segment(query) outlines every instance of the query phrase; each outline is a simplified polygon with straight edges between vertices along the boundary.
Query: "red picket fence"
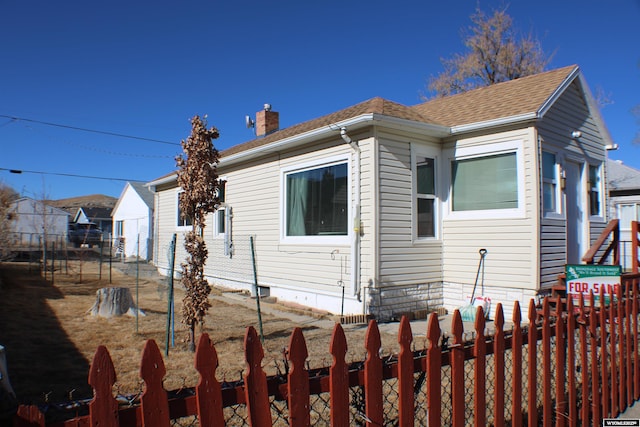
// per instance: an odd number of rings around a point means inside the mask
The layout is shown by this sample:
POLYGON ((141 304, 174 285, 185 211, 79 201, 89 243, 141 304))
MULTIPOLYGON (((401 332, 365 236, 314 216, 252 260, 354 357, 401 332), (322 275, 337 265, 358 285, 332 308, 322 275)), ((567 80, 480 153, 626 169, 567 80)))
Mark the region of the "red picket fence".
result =
POLYGON ((383 359, 380 355, 381 342, 377 322, 370 321, 365 340, 366 360, 355 364, 346 364, 347 342, 341 325, 336 324, 330 343, 333 364, 327 369, 310 370, 306 368, 307 350, 301 328, 295 328, 290 339, 287 375, 268 378, 261 366, 264 354, 255 329, 249 326, 244 337, 246 366, 243 383, 222 385, 216 378, 218 362, 215 348, 206 333, 201 336, 195 355, 195 365, 200 375, 199 383, 187 397, 169 398, 162 385, 165 369, 161 354, 155 342, 148 340, 143 352, 140 372, 146 387, 137 406, 120 407, 111 392, 116 376, 107 348, 101 347, 97 350, 89 375, 89 382, 95 390, 87 415, 49 424, 36 406, 20 406, 13 426, 167 426, 184 417, 193 417, 192 424, 201 426, 244 425, 263 427, 277 425, 303 426, 316 425, 346 426, 415 425, 470 425, 517 426, 528 425, 585 426, 600 425, 603 418, 616 416, 640 397, 640 353, 638 349, 640 274, 625 275, 616 294, 606 295, 602 289, 598 302, 593 294, 575 305, 571 299, 548 297, 539 305, 529 302, 528 322, 521 320, 519 303, 514 304, 513 326, 505 330, 502 306, 498 304, 493 321, 494 333, 486 335, 486 322, 479 307, 474 327, 474 339, 465 341, 461 314, 454 312, 450 335, 443 335, 436 314, 430 316, 426 333, 427 348, 419 352, 412 349, 413 337, 410 325, 405 317, 400 323, 398 337, 400 351, 393 357, 383 359))

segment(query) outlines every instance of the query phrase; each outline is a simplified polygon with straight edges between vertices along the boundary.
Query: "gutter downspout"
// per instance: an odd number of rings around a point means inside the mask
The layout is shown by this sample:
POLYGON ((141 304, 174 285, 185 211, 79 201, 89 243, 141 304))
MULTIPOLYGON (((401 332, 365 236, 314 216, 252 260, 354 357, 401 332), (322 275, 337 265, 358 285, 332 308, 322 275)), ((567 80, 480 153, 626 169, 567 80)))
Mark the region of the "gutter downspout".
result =
POLYGON ((361 225, 360 209, 361 193, 361 174, 360 169, 361 151, 357 142, 352 140, 348 135, 346 127, 340 127, 340 134, 343 140, 353 148, 354 180, 354 201, 353 224, 351 250, 351 282, 353 285, 353 294, 356 296, 358 301, 363 302, 363 314, 365 314, 365 303, 362 297, 359 273, 360 269, 360 247, 361 225))

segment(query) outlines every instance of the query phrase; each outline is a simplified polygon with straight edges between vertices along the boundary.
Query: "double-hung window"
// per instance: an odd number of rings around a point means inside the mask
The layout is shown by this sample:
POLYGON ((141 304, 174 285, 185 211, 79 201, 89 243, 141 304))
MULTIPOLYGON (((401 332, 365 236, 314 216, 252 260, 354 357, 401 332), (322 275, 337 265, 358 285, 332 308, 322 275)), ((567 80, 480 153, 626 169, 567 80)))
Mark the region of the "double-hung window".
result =
POLYGON ((284 216, 283 235, 285 239, 296 239, 307 237, 316 242, 322 237, 327 238, 339 236, 347 236, 349 219, 348 212, 350 194, 347 161, 334 162, 297 169, 284 172, 284 191, 283 210, 284 216))
POLYGON ((419 154, 414 155, 415 203, 414 209, 415 215, 415 234, 418 239, 432 238, 436 237, 437 227, 437 214, 436 175, 436 157, 419 154))
POLYGON ((558 165, 556 159, 556 154, 544 151, 542 154, 542 198, 543 212, 545 215, 559 213, 559 206, 558 165))

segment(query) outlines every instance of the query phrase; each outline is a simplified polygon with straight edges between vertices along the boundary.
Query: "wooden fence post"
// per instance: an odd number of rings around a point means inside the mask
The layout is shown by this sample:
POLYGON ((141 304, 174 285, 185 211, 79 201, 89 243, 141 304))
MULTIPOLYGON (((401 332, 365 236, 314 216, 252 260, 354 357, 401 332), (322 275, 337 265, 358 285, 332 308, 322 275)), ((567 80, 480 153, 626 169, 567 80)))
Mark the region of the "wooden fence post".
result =
POLYGON ((247 364, 247 368, 244 379, 245 383, 245 391, 247 410, 249 417, 249 424, 253 427, 271 427, 272 423, 266 376, 261 364, 264 357, 264 352, 259 337, 254 327, 250 326, 246 329, 244 341, 245 347, 245 359, 247 364))
POLYGON ((381 340, 378 326, 376 320, 370 320, 365 338, 365 347, 367 351, 367 355, 364 366, 364 381, 365 407, 367 423, 367 427, 382 426, 384 421, 383 412, 382 385, 382 361, 379 354, 381 346, 381 340))
POLYGON ((459 310, 457 309, 453 313, 452 323, 453 345, 450 353, 452 402, 452 427, 461 427, 465 426, 465 375, 464 364, 465 358, 463 336, 463 322, 459 310))
POLYGON ((412 332, 410 322, 406 316, 402 316, 399 327, 398 337, 398 341, 400 349, 398 356, 398 379, 399 401, 398 417, 399 427, 407 427, 414 426, 414 406, 415 402, 413 389, 414 377, 413 378, 414 369, 413 354, 411 348, 411 344, 413 340, 412 332))
POLYGON ((609 417, 611 408, 610 403, 611 399, 609 385, 609 376, 607 360, 609 353, 607 349, 607 322, 607 311, 605 304, 605 297, 604 286, 599 290, 600 300, 599 325, 600 327, 601 361, 601 367, 602 405, 602 417, 605 418, 609 417))
POLYGON ((88 382, 92 387, 94 391, 94 397, 89 404, 90 422, 92 426, 119 427, 119 421, 118 404, 112 393, 113 386, 116 381, 116 373, 109 353, 106 347, 101 345, 97 349, 90 368, 88 382))
POLYGON ((223 411, 223 404, 220 384, 217 380, 215 376, 219 363, 216 350, 210 338, 207 333, 203 333, 200 337, 195 355, 195 367, 200 375, 199 381, 196 387, 196 401, 199 423, 201 427, 212 427, 218 425, 224 425, 225 421, 223 411))
MULTIPOLYGON (((477 307, 475 321, 475 325, 476 336, 474 344, 475 367, 474 372, 474 425, 478 426, 482 426, 486 425, 486 351, 485 324, 485 316, 482 307, 477 307)), ((428 424, 431 425, 439 425, 437 424, 428 424)))
POLYGON ((170 416, 168 406, 168 399, 167 394, 163 387, 162 381, 166 373, 165 365, 158 347, 154 340, 147 340, 143 352, 140 372, 140 376, 143 380, 145 384, 145 388, 141 398, 142 425, 148 427, 170 427, 170 416))
POLYGON ((580 342, 581 378, 581 389, 582 393, 581 404, 581 422, 583 426, 589 425, 589 416, 590 410, 589 399, 590 395, 589 382, 589 378, 588 351, 587 340, 589 332, 588 327, 588 319, 585 312, 584 296, 581 292, 579 295, 579 315, 578 319, 580 342))
POLYGON ((562 299, 558 298, 556 305, 555 316, 556 320, 555 329, 555 335, 556 343, 555 347, 556 353, 556 358, 555 369, 556 373, 555 377, 556 399, 555 411, 556 427, 564 427, 565 424, 566 410, 567 405, 565 393, 565 379, 567 367, 566 364, 566 346, 565 335, 566 331, 563 313, 563 308, 562 299))
POLYGON ((624 305, 624 301, 622 297, 622 287, 621 285, 616 289, 612 289, 612 303, 613 301, 614 293, 617 298, 617 323, 618 331, 617 335, 618 339, 619 369, 618 374, 619 384, 618 413, 621 413, 626 407, 626 397, 625 393, 626 381, 626 340, 624 330, 625 318, 624 305))
POLYGON ((494 322, 495 327, 494 346, 494 423, 494 427, 503 427, 505 422, 504 408, 505 398, 505 376, 504 372, 505 364, 505 358, 504 319, 502 304, 498 303, 496 308, 494 322))
POLYGON ((568 421, 570 426, 573 427, 577 425, 578 419, 576 372, 576 335, 575 309, 572 296, 567 296, 567 304, 566 315, 567 313, 566 323, 567 339, 566 337, 567 346, 566 363, 568 375, 567 383, 568 389, 568 421))
POLYGON ((333 330, 330 346, 330 352, 333 358, 333 362, 330 371, 330 414, 332 427, 349 427, 349 373, 345 358, 347 350, 347 343, 342 326, 338 323, 336 323, 333 330))
POLYGON ((633 374, 632 369, 632 353, 634 348, 633 343, 634 338, 633 337, 631 328, 632 326, 632 322, 635 322, 632 317, 632 295, 631 284, 627 283, 625 287, 625 314, 626 330, 625 334, 626 360, 626 387, 627 407, 632 405, 634 403, 633 392, 633 383, 632 378, 633 374))
POLYGON ((609 323, 608 327, 609 333, 608 341, 611 349, 610 351, 611 369, 610 373, 611 377, 611 417, 616 417, 619 413, 618 409, 619 405, 619 390, 618 351, 617 344, 619 341, 617 334, 616 324, 617 316, 617 304, 614 300, 614 294, 611 289, 609 293, 610 300, 608 309, 609 323))
POLYGON ((290 338, 288 358, 290 364, 290 368, 288 376, 288 388, 289 424, 292 427, 308 427, 310 423, 309 377, 308 371, 305 368, 305 362, 308 357, 308 353, 306 343, 301 328, 295 327, 290 338))
POLYGON ((528 392, 528 426, 538 426, 537 395, 537 344, 538 336, 536 320, 537 322, 537 312, 534 300, 532 298, 529 304, 528 317, 529 321, 528 330, 528 339, 527 343, 528 349, 528 392))
POLYGON ((551 343, 550 310, 548 297, 545 297, 543 301, 542 312, 542 327, 543 375, 542 381, 543 389, 543 400, 542 404, 543 408, 543 427, 550 427, 553 412, 551 394, 552 389, 551 388, 551 343))
MULTIPOLYGON (((427 412, 428 425, 433 426, 437 426, 441 425, 441 362, 442 354, 440 344, 441 331, 439 325, 437 313, 430 313, 427 326, 427 337, 428 341, 427 352, 427 402, 428 414, 427 412)), ((478 307, 479 311, 482 308, 478 307)))
MULTIPOLYGON (((602 415, 603 398, 601 397, 599 388, 600 380, 598 360, 598 344, 599 338, 597 334, 597 327, 601 320, 596 307, 594 294, 592 290, 590 293, 590 309, 588 319, 590 335, 591 361, 591 374, 592 382, 591 386, 592 406, 592 421, 591 425, 595 425, 600 422, 602 415)), ((601 347, 600 350, 600 354, 604 353, 605 349, 601 347)))
POLYGON ((522 427, 523 418, 522 403, 522 377, 523 373, 522 368, 523 340, 521 324, 521 310, 519 302, 515 301, 514 303, 512 321, 513 321, 512 348, 513 369, 512 388, 513 393, 511 422, 512 427, 522 427))

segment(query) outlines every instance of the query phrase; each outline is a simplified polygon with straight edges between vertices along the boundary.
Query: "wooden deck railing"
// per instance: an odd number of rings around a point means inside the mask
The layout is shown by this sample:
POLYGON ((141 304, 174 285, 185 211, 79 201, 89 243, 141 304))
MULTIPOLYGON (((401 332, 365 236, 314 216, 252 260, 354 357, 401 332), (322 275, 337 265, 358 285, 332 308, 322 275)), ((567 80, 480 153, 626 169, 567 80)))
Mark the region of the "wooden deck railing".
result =
POLYGON ((464 326, 458 311, 453 314, 450 334, 442 336, 438 316, 432 313, 428 321, 425 350, 414 352, 411 327, 406 317, 400 322, 398 335, 399 351, 394 357, 380 357, 381 342, 377 322, 370 321, 365 339, 366 361, 349 365, 345 362, 347 343, 341 325, 335 324, 329 348, 334 361, 329 369, 310 370, 305 367, 307 349, 301 329, 293 329, 287 354, 289 368, 286 375, 267 378, 261 366, 264 353, 255 329, 249 326, 245 335, 245 358, 247 365, 242 384, 223 385, 215 378, 218 361, 215 348, 206 333, 201 336, 195 356, 195 364, 201 379, 190 396, 171 399, 161 385, 166 369, 155 341, 147 341, 143 352, 140 372, 145 385, 139 404, 119 409, 111 391, 117 377, 107 348, 99 347, 89 373, 89 382, 95 390, 87 415, 55 423, 46 423, 44 415, 35 406, 20 406, 13 426, 170 426, 170 420, 196 415, 200 427, 241 424, 262 427, 276 425, 304 426, 315 425, 348 426, 364 420, 367 426, 388 425, 413 426, 416 421, 421 425, 483 426, 490 424, 495 426, 550 425, 553 421, 557 426, 600 425, 603 418, 616 416, 640 397, 640 353, 638 349, 640 274, 626 274, 621 285, 606 303, 603 288, 598 304, 593 294, 574 305, 572 299, 544 299, 540 307, 529 301, 528 321, 522 322, 520 305, 515 302, 511 328, 506 330, 501 303, 497 305, 493 323, 496 332, 487 336, 485 319, 479 307, 473 329, 473 341, 463 341, 464 326), (355 392, 363 399, 363 407, 353 408, 355 392), (235 419, 229 422, 229 409, 235 419))
POLYGON ((619 257, 620 251, 620 242, 619 219, 612 219, 605 228, 598 238, 592 245, 582 259, 586 264, 597 264, 601 265, 606 263, 609 255, 613 254, 611 264, 615 265, 619 265, 620 261, 619 257), (598 260, 595 263, 594 261, 598 253, 607 242, 608 244, 604 251, 598 260))

